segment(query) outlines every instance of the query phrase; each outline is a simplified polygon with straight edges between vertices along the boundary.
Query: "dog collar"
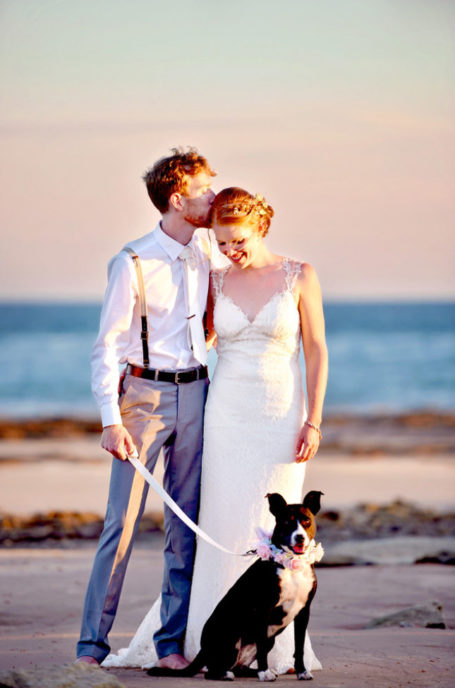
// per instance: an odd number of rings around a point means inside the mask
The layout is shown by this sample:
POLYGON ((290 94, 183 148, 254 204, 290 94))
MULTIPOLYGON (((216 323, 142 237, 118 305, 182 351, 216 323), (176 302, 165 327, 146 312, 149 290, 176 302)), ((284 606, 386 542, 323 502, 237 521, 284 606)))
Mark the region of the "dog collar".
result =
POLYGON ((324 551, 321 543, 315 543, 314 539, 311 540, 304 553, 297 555, 291 552, 287 552, 282 549, 277 548, 271 541, 272 534, 257 528, 258 539, 251 551, 263 560, 270 560, 275 561, 278 565, 291 570, 299 570, 309 564, 313 564, 320 561, 324 555, 324 551))

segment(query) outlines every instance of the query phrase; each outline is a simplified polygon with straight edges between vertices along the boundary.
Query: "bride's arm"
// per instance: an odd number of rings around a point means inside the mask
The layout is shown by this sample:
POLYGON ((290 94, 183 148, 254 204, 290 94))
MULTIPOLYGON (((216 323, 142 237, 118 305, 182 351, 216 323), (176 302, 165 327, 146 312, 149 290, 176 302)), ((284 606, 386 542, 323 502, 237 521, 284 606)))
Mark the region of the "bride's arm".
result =
POLYGON ((326 388, 328 371, 328 355, 325 337, 325 329, 321 291, 317 275, 313 267, 307 263, 303 263, 297 282, 298 294, 298 303, 306 371, 306 382, 308 402, 308 411, 307 420, 299 435, 297 443, 297 461, 306 461, 314 456, 319 447, 320 433, 313 426, 320 427, 322 420, 322 411, 326 388))

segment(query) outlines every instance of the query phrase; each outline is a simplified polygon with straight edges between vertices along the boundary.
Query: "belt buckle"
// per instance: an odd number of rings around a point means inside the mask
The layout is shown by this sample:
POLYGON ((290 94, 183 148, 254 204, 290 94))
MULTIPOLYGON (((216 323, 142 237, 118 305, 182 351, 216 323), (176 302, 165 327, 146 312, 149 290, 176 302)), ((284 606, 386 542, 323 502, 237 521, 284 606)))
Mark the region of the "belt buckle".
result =
POLYGON ((179 379, 180 373, 182 371, 176 371, 174 378, 174 384, 180 384, 180 377, 179 379))

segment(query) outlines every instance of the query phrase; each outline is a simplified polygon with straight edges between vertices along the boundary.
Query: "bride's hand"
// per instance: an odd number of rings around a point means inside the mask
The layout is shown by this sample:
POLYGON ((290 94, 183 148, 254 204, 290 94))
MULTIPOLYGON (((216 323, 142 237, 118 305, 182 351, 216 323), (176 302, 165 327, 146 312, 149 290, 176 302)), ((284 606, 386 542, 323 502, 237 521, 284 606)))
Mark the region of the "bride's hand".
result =
POLYGON ((305 462, 314 457, 319 447, 320 439, 319 432, 315 429, 305 424, 304 424, 299 434, 296 445, 296 463, 305 462))

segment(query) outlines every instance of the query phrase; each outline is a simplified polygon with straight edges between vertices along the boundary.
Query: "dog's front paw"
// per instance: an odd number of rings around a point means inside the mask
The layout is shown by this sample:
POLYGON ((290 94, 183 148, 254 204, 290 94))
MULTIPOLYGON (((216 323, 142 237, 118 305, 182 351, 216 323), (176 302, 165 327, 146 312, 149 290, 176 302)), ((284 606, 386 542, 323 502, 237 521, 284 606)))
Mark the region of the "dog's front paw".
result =
POLYGON ((275 681, 277 677, 274 671, 270 669, 265 670, 267 671, 258 671, 258 677, 259 681, 275 681))
POLYGON ((300 680, 311 680, 313 679, 313 675, 308 671, 305 670, 304 672, 300 673, 297 674, 297 679, 300 680))

